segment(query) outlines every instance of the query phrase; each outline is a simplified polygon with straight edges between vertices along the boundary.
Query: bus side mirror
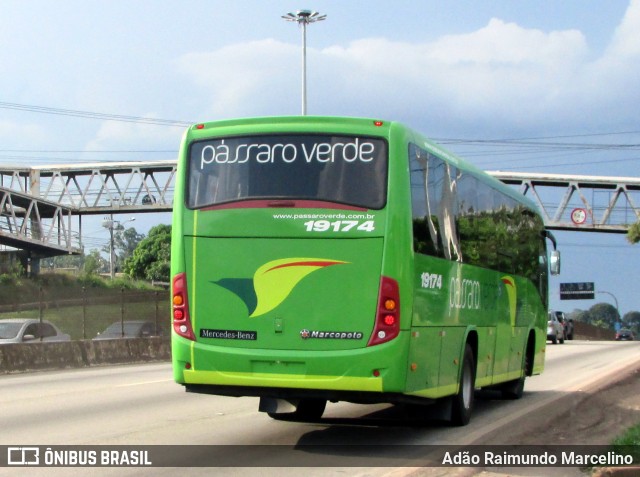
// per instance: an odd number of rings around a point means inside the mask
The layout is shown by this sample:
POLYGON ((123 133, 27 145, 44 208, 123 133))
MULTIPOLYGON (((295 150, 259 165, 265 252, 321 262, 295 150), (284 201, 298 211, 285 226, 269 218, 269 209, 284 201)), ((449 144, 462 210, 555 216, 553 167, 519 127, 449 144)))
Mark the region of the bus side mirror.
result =
POLYGON ((560 273, 561 267, 561 263, 560 252, 556 250, 552 250, 550 256, 550 271, 551 275, 559 275, 560 273))

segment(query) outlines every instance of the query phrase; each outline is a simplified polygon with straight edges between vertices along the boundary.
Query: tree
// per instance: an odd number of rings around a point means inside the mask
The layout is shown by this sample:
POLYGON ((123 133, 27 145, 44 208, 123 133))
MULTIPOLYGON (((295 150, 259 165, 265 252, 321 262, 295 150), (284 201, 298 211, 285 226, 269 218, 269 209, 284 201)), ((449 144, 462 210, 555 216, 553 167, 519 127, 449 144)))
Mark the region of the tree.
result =
POLYGON ((104 271, 108 270, 108 263, 100 254, 99 250, 95 249, 92 249, 89 254, 84 257, 82 269, 86 275, 91 275, 99 273, 100 271, 104 271))
POLYGON ((103 258, 100 254, 100 251, 96 249, 92 249, 88 254, 75 255, 69 254, 61 255, 53 257, 49 257, 42 260, 42 266, 45 267, 55 269, 74 269, 82 272, 86 274, 96 274, 102 271, 108 271, 109 267, 108 261, 103 258))
POLYGON ((617 310, 613 305, 606 303, 599 303, 594 305, 589 309, 589 313, 592 318, 592 324, 603 328, 614 329, 615 323, 620 321, 620 316, 617 310))
MULTIPOLYGON (((113 228, 113 237, 114 259, 115 257, 114 268, 117 270, 121 269, 128 258, 131 256, 138 245, 144 238, 144 234, 138 233, 135 228, 132 227, 127 229, 120 223, 116 223, 113 228)), ((108 244, 101 249, 109 256, 110 251, 110 244, 108 244)))
POLYGON ((632 225, 631 225, 627 234, 627 239, 630 243, 634 244, 640 242, 640 222, 638 222, 632 225))
POLYGON ((84 254, 82 255, 68 254, 63 255, 59 255, 54 257, 49 257, 41 259, 41 268, 64 269, 74 269, 79 270, 82 268, 85 258, 84 254))
POLYGON ((636 332, 640 331, 640 311, 631 311, 626 313, 623 317, 623 326, 631 329, 636 331, 636 332))
POLYGON ((592 317, 588 310, 584 310, 574 309, 575 310, 567 314, 567 317, 572 319, 576 322, 580 322, 590 324, 592 321, 592 317))
POLYGON ((131 277, 137 279, 141 279, 163 281, 169 282, 170 266, 171 238, 171 226, 162 224, 154 227, 150 230, 148 236, 139 242, 132 255, 126 259, 124 266, 124 272, 131 277))
POLYGON ((133 227, 126 229, 120 224, 118 229, 116 228, 117 233, 114 234, 114 249, 118 258, 118 263, 124 263, 127 258, 131 256, 139 244, 145 237, 145 235, 137 232, 133 227))

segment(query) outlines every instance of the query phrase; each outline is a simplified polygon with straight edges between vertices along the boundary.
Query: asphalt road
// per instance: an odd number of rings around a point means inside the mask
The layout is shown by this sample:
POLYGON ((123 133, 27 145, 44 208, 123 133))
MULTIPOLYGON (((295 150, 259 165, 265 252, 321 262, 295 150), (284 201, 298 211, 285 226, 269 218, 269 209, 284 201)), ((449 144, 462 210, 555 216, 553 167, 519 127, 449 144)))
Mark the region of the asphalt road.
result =
MULTIPOLYGON (((508 441, 509 427, 518 417, 541 410, 571 392, 588 392, 604 380, 611 379, 640 360, 640 342, 606 342, 568 341, 563 345, 548 345, 545 373, 527 380, 524 397, 517 401, 505 401, 488 396, 479 396, 471 423, 463 428, 450 427, 436 422, 418 422, 400 409, 386 405, 358 405, 346 403, 330 403, 320 423, 300 423, 276 421, 257 411, 257 398, 234 398, 189 394, 173 382, 169 363, 124 366, 0 376, 0 445, 14 446, 81 445, 165 445, 202 446, 279 444, 289 446, 307 444, 329 445, 340 444, 357 445, 357 456, 362 467, 340 467, 342 455, 334 449, 321 456, 313 455, 337 466, 305 469, 304 475, 397 475, 403 471, 387 467, 375 467, 381 446, 443 444, 455 445, 481 443, 483 436, 501 429, 508 441)), ((260 467, 242 467, 256 462, 236 448, 229 447, 229 452, 237 452, 238 468, 192 468, 181 471, 183 475, 299 475, 300 469, 275 468, 282 460, 280 454, 262 450, 259 456, 260 467)), ((137 469, 91 469, 92 475, 176 475, 176 468, 137 469)), ((28 475, 86 475, 87 469, 33 469, 28 469, 28 475)), ((16 475, 16 469, 0 469, 1 475, 16 475)), ((169 449, 178 453, 184 448, 169 449)))

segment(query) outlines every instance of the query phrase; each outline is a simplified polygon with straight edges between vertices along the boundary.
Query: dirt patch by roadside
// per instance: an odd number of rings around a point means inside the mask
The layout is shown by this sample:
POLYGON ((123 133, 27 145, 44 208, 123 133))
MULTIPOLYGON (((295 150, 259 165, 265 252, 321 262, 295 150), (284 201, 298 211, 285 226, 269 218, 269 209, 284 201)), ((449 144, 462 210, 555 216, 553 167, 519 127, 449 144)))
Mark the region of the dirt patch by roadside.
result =
POLYGON ((621 380, 603 385, 601 388, 592 389, 587 392, 577 392, 569 394, 545 408, 543 412, 536 412, 519 420, 511 429, 518 430, 507 433, 502 429, 482 438, 482 444, 497 445, 517 442, 524 445, 530 444, 563 445, 607 445, 617 436, 629 427, 640 422, 640 367, 626 374, 621 380))
MULTIPOLYGON (((482 437, 482 441, 473 444, 492 445, 507 445, 516 442, 523 445, 607 445, 628 428, 640 421, 640 366, 622 375, 621 379, 609 382, 588 392, 577 392, 566 396, 514 422, 507 428, 502 428, 482 437)), ((468 467, 454 468, 441 467, 416 470, 403 474, 412 477, 526 477, 570 477, 590 475, 589 471, 566 467, 481 469, 468 467)), ((640 468, 626 469, 600 469, 593 472, 592 477, 623 477, 640 475, 640 468)))
MULTIPOLYGON (((589 390, 588 392, 575 392, 521 419, 508 428, 512 431, 503 429, 483 438, 483 444, 497 445, 515 442, 524 445, 544 444, 549 445, 608 445, 628 428, 640 422, 640 367, 628 372, 620 379, 589 390)), ((640 469, 606 468, 595 469, 591 471, 585 469, 557 467, 559 468, 502 468, 496 473, 485 471, 468 473, 467 476, 478 477, 532 476, 541 477, 567 477, 592 475, 592 477, 620 477, 640 475, 640 469)))

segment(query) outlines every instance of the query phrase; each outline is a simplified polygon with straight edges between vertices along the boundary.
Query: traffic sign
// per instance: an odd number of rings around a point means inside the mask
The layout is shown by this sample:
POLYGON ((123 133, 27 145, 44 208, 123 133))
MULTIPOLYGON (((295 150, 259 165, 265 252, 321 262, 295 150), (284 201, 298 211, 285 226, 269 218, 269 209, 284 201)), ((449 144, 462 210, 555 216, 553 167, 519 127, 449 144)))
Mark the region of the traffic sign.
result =
POLYGON ((585 209, 581 208, 575 208, 571 213, 571 219, 574 224, 579 225, 583 224, 586 222, 587 216, 587 212, 585 209))
POLYGON ((595 287, 593 282, 581 282, 577 283, 560 283, 560 300, 585 299, 595 299, 595 287))

